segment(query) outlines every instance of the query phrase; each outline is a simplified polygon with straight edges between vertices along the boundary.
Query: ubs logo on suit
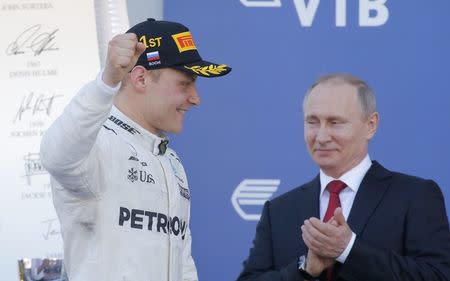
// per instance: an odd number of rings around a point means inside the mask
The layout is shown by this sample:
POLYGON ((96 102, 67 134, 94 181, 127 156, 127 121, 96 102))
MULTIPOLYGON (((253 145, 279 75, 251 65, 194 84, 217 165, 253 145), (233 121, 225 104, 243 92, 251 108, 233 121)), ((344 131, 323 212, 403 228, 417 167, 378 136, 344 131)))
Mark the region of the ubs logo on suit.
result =
POLYGON ((139 182, 150 183, 155 184, 155 181, 152 175, 153 174, 151 174, 144 170, 139 170, 132 168, 128 170, 128 174, 127 179, 132 182, 141 181, 139 182))

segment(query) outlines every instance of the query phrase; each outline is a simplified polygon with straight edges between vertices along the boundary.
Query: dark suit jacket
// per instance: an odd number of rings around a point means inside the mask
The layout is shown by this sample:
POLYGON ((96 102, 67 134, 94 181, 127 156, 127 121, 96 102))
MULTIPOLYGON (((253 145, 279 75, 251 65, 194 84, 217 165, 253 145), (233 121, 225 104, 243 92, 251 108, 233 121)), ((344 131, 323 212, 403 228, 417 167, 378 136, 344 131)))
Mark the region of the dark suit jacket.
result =
MULTIPOLYGON (((442 194, 436 182, 389 171, 374 161, 364 178, 357 193, 347 221, 350 227, 356 235, 356 240, 344 264, 336 263, 333 280, 358 281, 421 280, 425 281, 450 280, 450 231, 442 194)), ((298 271, 297 261, 299 256, 307 253, 307 248, 302 239, 300 228, 306 218, 319 217, 319 204, 320 182, 318 175, 314 180, 266 203, 256 230, 256 234, 249 257, 244 263, 244 268, 238 279, 239 281, 250 280, 303 280, 298 271)))

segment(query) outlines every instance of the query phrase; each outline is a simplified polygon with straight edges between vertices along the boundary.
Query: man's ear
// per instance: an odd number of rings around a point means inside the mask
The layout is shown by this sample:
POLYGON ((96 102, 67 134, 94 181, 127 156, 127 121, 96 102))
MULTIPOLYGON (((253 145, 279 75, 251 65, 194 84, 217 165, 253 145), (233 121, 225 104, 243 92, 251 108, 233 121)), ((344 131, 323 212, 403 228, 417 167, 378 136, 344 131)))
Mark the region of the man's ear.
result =
POLYGON ((367 140, 368 140, 372 139, 376 132, 378 127, 379 121, 379 113, 377 112, 373 112, 369 117, 367 122, 368 130, 367 140))
POLYGON ((133 68, 130 73, 130 83, 135 90, 139 92, 144 92, 146 85, 146 81, 145 77, 146 73, 146 69, 143 67, 138 65, 133 68))

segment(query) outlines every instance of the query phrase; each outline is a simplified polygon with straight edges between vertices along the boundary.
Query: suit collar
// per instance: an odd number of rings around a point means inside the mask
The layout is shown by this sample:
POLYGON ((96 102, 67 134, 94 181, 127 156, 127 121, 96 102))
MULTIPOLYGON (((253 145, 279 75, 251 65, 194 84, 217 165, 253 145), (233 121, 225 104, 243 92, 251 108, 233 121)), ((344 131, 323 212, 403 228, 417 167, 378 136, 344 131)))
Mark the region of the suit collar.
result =
POLYGON ((164 154, 167 148, 168 140, 164 134, 156 135, 150 132, 141 126, 126 115, 122 112, 114 105, 111 110, 111 114, 106 123, 107 129, 112 129, 115 133, 120 135, 124 138, 133 142, 137 142, 143 145, 146 149, 150 151, 155 155, 159 155, 164 154))
POLYGON ((372 165, 365 176, 357 193, 352 207, 347 221, 350 227, 356 235, 360 235, 362 232, 368 220, 379 204, 388 188, 390 183, 387 179, 390 179, 392 173, 375 161, 372 161, 372 165))
POLYGON ((327 186, 332 180, 340 180, 346 183, 347 187, 351 189, 352 191, 357 192, 360 185, 365 175, 371 166, 372 164, 369 154, 365 154, 367 155, 354 167, 342 175, 338 178, 334 178, 327 175, 321 168, 320 173, 321 197, 327 186))
MULTIPOLYGON (((301 196, 305 198, 309 198, 313 199, 307 201, 303 200, 305 214, 311 214, 309 215, 315 217, 319 218, 320 216, 320 210, 319 212, 320 202, 319 198, 320 194, 320 177, 318 174, 313 180, 307 183, 302 186, 303 193, 301 196)), ((300 222, 303 224, 303 221, 300 222)))

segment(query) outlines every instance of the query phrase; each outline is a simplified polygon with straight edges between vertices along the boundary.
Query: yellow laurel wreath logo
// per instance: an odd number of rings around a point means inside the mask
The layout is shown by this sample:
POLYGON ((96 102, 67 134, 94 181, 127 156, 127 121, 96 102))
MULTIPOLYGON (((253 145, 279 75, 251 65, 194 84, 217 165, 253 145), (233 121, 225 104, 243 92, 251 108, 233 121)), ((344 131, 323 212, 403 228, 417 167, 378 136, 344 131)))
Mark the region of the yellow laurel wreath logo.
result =
POLYGON ((185 68, 192 70, 194 72, 199 75, 209 76, 212 75, 219 75, 223 72, 227 71, 227 65, 223 64, 219 65, 215 65, 211 64, 212 65, 202 67, 200 66, 195 66, 189 67, 185 66, 185 68))

